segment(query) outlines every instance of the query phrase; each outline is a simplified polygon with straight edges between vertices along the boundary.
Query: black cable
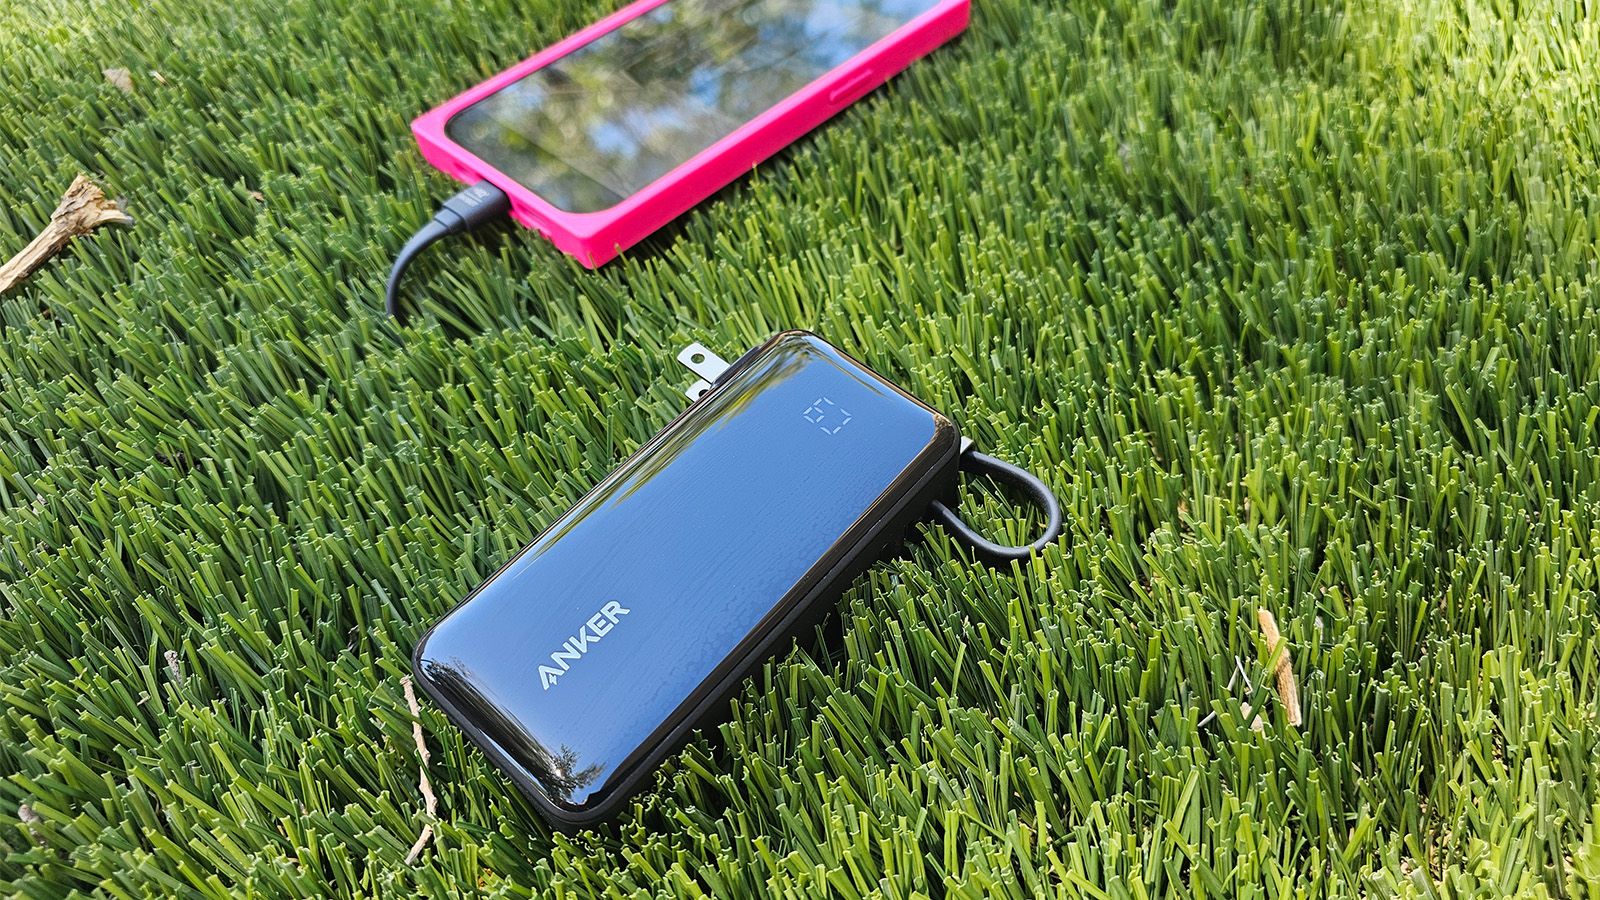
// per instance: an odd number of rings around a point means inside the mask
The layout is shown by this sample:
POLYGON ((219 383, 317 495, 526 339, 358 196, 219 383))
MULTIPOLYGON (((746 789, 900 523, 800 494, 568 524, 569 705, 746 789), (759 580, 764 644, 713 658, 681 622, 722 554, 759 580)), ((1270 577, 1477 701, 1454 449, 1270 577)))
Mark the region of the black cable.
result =
POLYGON ((1031 544, 1019 547, 1000 545, 985 539, 958 517, 954 511, 937 500, 932 503, 932 517, 975 552, 977 557, 990 564, 1000 564, 1016 560, 1026 560, 1035 552, 1040 552, 1061 534, 1063 522, 1059 502, 1046 484, 1029 471, 968 448, 961 456, 960 467, 966 471, 985 475, 1018 488, 1046 513, 1047 524, 1043 535, 1031 544))
POLYGON ((432 221, 417 231, 406 243, 396 258, 387 282, 385 308, 388 315, 398 320, 398 286, 405 269, 422 250, 445 236, 465 232, 508 213, 511 207, 510 199, 503 191, 486 181, 480 181, 458 193, 445 202, 432 221))

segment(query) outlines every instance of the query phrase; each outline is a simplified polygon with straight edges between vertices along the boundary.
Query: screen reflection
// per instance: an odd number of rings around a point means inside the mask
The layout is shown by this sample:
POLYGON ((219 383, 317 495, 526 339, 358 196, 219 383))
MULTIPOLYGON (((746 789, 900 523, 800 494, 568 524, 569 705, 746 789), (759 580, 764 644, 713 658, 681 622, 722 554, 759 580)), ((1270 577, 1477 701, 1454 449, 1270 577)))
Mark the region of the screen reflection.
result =
POLYGON ((445 127, 452 140, 562 210, 581 213, 605 210, 635 193, 761 113, 934 6, 934 0, 671 0, 459 112, 445 127))

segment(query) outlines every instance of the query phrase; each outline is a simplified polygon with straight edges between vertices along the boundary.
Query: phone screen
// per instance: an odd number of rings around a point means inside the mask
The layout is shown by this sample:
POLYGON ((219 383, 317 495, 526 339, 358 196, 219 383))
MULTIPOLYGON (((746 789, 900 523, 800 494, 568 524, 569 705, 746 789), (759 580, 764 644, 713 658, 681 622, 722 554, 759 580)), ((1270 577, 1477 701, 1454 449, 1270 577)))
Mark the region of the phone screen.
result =
POLYGON ((444 129, 453 141, 560 209, 575 213, 596 212, 614 206, 795 92, 936 5, 939 0, 670 0, 453 115, 444 129))

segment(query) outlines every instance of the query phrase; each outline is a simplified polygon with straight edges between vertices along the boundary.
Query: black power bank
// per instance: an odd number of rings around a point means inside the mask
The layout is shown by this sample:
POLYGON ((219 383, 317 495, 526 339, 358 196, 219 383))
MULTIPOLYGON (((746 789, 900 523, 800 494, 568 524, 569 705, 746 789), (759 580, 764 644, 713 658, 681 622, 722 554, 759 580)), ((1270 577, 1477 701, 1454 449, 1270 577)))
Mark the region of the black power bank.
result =
POLYGON ((905 528, 955 491, 961 442, 952 422, 814 335, 787 331, 741 357, 692 405, 435 625, 415 648, 412 670, 429 695, 517 785, 551 824, 567 830, 593 824, 616 812, 666 755, 680 748, 693 728, 722 713, 727 698, 752 669, 822 617, 857 574, 903 540, 905 528))

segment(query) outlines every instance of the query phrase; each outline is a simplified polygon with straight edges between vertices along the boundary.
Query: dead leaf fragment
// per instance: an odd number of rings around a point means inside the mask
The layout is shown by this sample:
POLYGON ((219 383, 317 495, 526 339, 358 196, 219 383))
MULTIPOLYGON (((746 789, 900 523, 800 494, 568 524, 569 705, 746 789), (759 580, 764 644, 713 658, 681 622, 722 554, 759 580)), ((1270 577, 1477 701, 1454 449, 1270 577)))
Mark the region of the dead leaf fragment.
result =
POLYGON ((1256 711, 1252 716, 1252 706, 1247 702, 1241 704, 1241 715, 1249 721, 1249 727, 1256 732, 1263 732, 1265 724, 1260 713, 1256 711))
POLYGON ((109 83, 126 93, 133 93, 133 84, 130 71, 125 68, 108 68, 103 70, 103 75, 109 83))
POLYGON ((134 220, 85 176, 79 175, 69 187, 44 230, 20 252, 0 267, 0 294, 24 279, 48 259, 63 249, 73 238, 90 233, 96 227, 106 224, 131 224, 134 220))
MULTIPOLYGON (((1288 723, 1293 726, 1299 727, 1303 721, 1297 685, 1288 648, 1283 646, 1283 651, 1275 669, 1279 699, 1285 710, 1288 723)), ((1272 613, 1264 609, 1258 609, 1258 620, 1268 644, 1269 656, 1276 656, 1283 641, 1282 637, 1272 613)))

